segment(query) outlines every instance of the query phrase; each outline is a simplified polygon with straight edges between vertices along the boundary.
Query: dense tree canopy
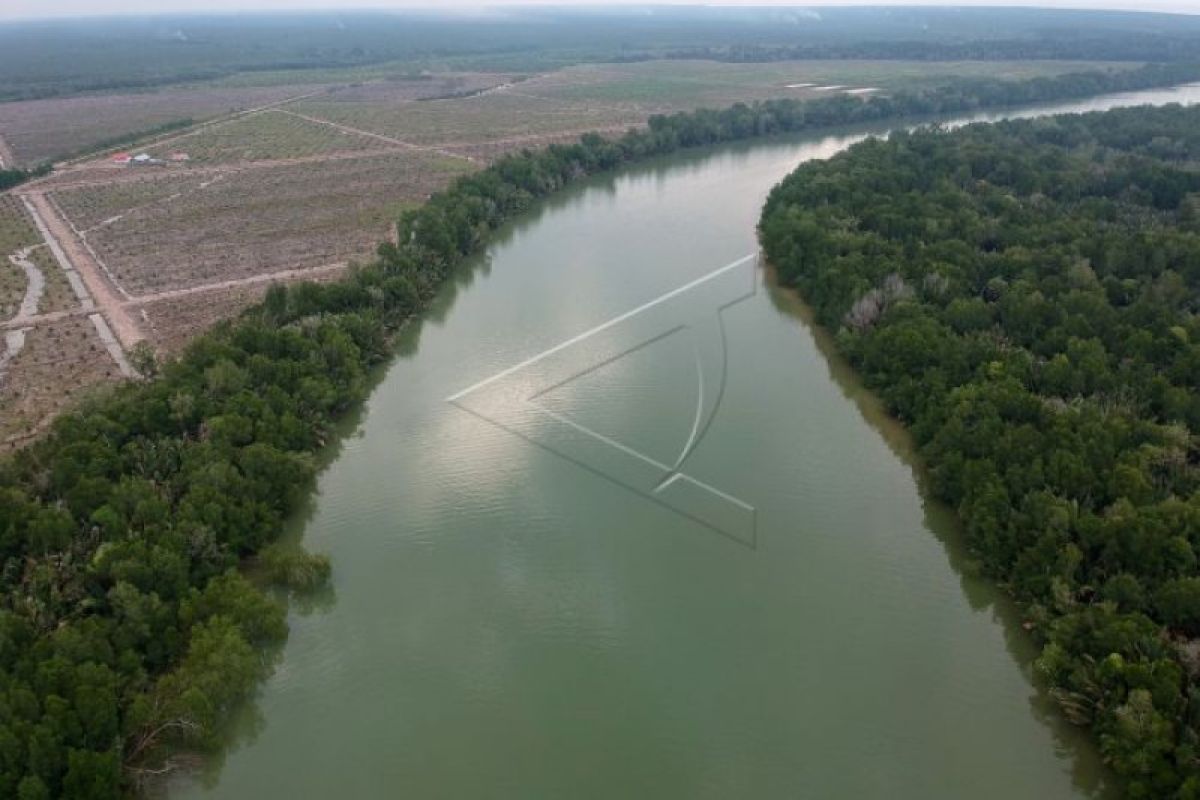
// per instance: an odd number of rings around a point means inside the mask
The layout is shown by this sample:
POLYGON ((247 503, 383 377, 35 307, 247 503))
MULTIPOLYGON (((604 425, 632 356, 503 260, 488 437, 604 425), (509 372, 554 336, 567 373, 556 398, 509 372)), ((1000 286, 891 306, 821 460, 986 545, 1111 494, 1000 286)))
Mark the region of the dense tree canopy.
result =
MULTIPOLYGON (((0 465, 0 797, 108 798, 134 787, 141 768, 160 767, 172 750, 214 747, 230 709, 252 692, 270 665, 262 647, 286 635, 283 607, 237 570, 245 559, 258 558, 267 577, 300 588, 318 583, 330 573, 328 562, 273 547, 285 520, 310 490, 318 454, 339 416, 366 395, 368 370, 389 356, 389 333, 423 307, 453 268, 529 204, 577 178, 682 147, 886 117, 1076 96, 1196 78, 1196 70, 1175 66, 1020 83, 980 82, 864 100, 847 96, 814 102, 782 101, 664 117, 615 141, 590 134, 578 143, 510 156, 458 182, 400 220, 398 244, 381 244, 377 258, 338 283, 271 288, 263 303, 201 337, 148 381, 127 385, 59 419, 45 438, 0 465)), ((1009 230, 965 206, 947 219, 904 205, 822 233, 803 210, 786 210, 787 226, 771 224, 773 247, 854 258, 864 272, 813 279, 833 305, 883 280, 882 305, 904 305, 908 286, 874 275, 872 262, 849 247, 860 239, 882 249, 894 237, 941 231, 986 238, 987 262, 961 276, 948 266, 972 252, 967 244, 943 243, 937 251, 947 298, 962 299, 951 316, 915 315, 893 335, 940 345, 905 355, 922 382, 903 389, 915 408, 934 403, 933 389, 965 383, 985 347, 997 378, 956 399, 960 421, 937 426, 947 453, 955 446, 954 432, 985 424, 1000 428, 1018 413, 1034 424, 1051 413, 1020 384, 1026 373, 1110 398, 1099 404, 1064 399, 1058 435, 1071 442, 1107 437, 1069 457, 1036 462, 1021 459, 1039 444, 1027 434, 1014 438, 1004 465, 943 472, 946 489, 999 509, 979 530, 1015 553, 1028 543, 1008 526, 1009 471, 1031 470, 1027 484, 1048 473, 1076 488, 1067 496, 1046 491, 1019 505, 1022 513, 1053 521, 1064 542, 1086 518, 1089 538, 1062 556, 1060 538, 1038 539, 1050 562, 1076 565, 1065 576, 1039 562, 1026 581, 1031 594, 1049 585, 1067 601, 1092 547, 1108 547, 1113 566, 1094 590, 1119 599, 1062 625, 1055 638, 1064 656, 1045 660, 1066 688, 1092 678, 1077 657, 1085 646, 1107 658, 1111 638, 1124 636, 1127 665, 1112 674, 1147 694, 1122 693, 1111 725, 1140 725, 1148 703, 1155 714, 1184 700, 1169 646, 1144 614, 1167 608, 1182 630, 1200 624, 1195 587, 1177 564, 1192 549, 1186 536, 1162 535, 1198 513, 1183 492, 1165 493, 1189 476, 1185 431, 1122 413, 1134 400, 1111 388, 1113 354, 1127 351, 1171 362, 1161 375, 1144 359, 1132 363, 1163 413, 1200 414, 1182 383, 1200 374, 1200 358, 1186 349, 1200 334, 1182 317, 1192 273, 1172 259, 1192 251, 1183 227, 1161 235, 1171 243, 1161 261, 1113 226, 1092 263, 1072 259, 1073 301, 1061 365, 1042 370, 1058 351, 998 346, 996 320, 1012 318, 1031 337, 1058 323, 1056 297, 1024 276, 1036 253, 1006 248, 1009 230), (1084 513, 1115 496, 1124 499, 1115 516, 1084 513), (985 280, 982 296, 958 291, 967 278, 985 280), (1105 312, 1122 321, 1115 340, 1102 328, 1105 312), (1137 566, 1144 558, 1158 564, 1153 581, 1137 566), (958 326, 967 348, 941 334, 958 326), (796 249, 793 227, 813 243, 796 249), (887 235, 858 226, 883 225, 887 235)), ((951 192, 961 171, 992 169, 1038 188, 1049 205, 1064 191, 1084 196, 1101 179, 1118 195, 1095 212, 1123 224, 1134 211, 1156 221, 1195 208, 1194 184, 1172 164, 1195 149, 1195 139, 1122 126, 1105 134, 1148 144, 1136 151, 1122 138, 1105 146, 1127 150, 1113 164, 1144 181, 1125 199, 1119 173, 1097 169, 1056 186, 1040 186, 1041 164, 993 147, 936 187, 951 192)), ((838 190, 874 194, 938 172, 950 160, 927 147, 939 168, 881 172, 838 190)), ((1072 163, 1065 148, 1088 129, 1067 125, 1044 157, 1072 163)), ((863 360, 889 363, 882 338, 863 360)), ((1170 753, 1151 761, 1154 768, 1179 761, 1170 753)), ((986 199, 1000 209, 1010 202, 1002 192, 986 199)))
POLYGON ((1036 665, 1071 719, 1093 727, 1103 753, 1133 798, 1200 797, 1200 642, 1200 446, 1200 109, 1169 106, 968 127, 952 133, 931 129, 868 141, 827 162, 803 165, 772 192, 760 224, 765 250, 784 281, 798 288, 865 379, 912 428, 930 468, 934 491, 960 511, 969 543, 986 568, 1024 603, 1044 648, 1036 665))
POLYGON ((32 178, 49 174, 51 168, 49 164, 45 164, 33 169, 22 169, 18 168, 0 169, 0 192, 16 186, 32 178))

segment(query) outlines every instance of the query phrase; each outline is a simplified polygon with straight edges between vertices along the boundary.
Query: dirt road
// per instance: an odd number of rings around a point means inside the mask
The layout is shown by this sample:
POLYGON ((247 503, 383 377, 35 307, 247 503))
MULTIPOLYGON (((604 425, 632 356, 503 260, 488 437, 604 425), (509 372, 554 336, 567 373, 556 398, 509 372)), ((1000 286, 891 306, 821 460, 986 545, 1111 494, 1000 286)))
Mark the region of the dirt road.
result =
POLYGON ((82 279, 96 307, 107 320, 121 346, 127 349, 147 338, 122 301, 117 290, 67 223, 59 214, 57 209, 44 193, 32 192, 23 195, 26 207, 45 241, 64 270, 77 272, 82 279))

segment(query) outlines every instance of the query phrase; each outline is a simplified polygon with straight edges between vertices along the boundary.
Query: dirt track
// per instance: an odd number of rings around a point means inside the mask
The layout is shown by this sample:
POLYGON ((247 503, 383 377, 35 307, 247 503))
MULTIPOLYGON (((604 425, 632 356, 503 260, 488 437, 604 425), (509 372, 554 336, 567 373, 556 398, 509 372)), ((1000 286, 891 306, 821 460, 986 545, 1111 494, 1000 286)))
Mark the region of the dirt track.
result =
POLYGON ((476 159, 466 155, 436 147, 417 144, 356 128, 320 118, 281 108, 277 108, 276 112, 299 118, 313 123, 331 127, 344 133, 357 135, 375 139, 392 144, 398 147, 417 151, 437 153, 455 158, 465 159, 474 162, 476 159))
POLYGON ((265 283, 300 281, 320 277, 346 269, 348 265, 345 261, 316 267, 285 270, 189 287, 136 296, 125 302, 127 306, 142 305, 167 300, 176 299, 192 295, 207 293, 265 283))
POLYGON ((0 330, 8 330, 26 328, 55 323, 76 316, 83 316, 91 314, 94 310, 80 306, 75 308, 24 317, 16 317, 8 320, 0 321, 0 330))
POLYGON ((357 151, 353 150, 303 156, 208 165, 191 165, 179 168, 135 168, 91 163, 57 171, 53 175, 31 181, 12 190, 18 196, 34 191, 47 192, 119 184, 146 182, 169 178, 232 174, 246 171, 301 164, 373 158, 412 151, 410 147, 388 147, 371 150, 357 151), (83 174, 87 177, 71 180, 72 174, 83 174))

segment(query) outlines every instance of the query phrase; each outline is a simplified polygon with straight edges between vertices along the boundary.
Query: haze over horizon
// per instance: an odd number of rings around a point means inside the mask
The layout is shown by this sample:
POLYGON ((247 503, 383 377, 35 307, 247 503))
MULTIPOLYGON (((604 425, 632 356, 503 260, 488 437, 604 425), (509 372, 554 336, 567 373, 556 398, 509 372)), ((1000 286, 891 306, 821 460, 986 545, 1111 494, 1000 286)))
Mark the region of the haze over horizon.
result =
POLYGON ((11 20, 139 14, 154 15, 176 13, 226 13, 268 11, 329 11, 404 10, 426 9, 467 11, 501 7, 542 6, 735 6, 758 7, 769 6, 814 8, 856 6, 922 6, 948 8, 981 7, 1014 7, 1068 10, 1100 10, 1200 14, 1200 4, 1185 0, 1047 0, 1040 2, 1013 0, 827 0, 817 3, 799 3, 789 0, 718 0, 706 3, 693 0, 607 0, 600 2, 593 0, 448 0, 357 0, 340 7, 329 0, 108 0, 98 3, 91 0, 8 0, 0 10, 0 20, 11 20))

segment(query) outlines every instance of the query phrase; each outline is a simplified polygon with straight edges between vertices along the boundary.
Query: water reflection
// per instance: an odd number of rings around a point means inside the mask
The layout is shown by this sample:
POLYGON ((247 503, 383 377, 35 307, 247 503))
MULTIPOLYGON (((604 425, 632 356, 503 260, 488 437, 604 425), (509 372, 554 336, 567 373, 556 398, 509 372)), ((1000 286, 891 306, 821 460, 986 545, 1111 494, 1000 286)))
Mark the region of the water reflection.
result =
MULTIPOLYGON (((908 465, 922 496, 925 526, 940 542, 948 562, 960 579, 961 592, 975 612, 990 612, 990 617, 1004 631, 1007 650, 1028 678, 1032 678, 1032 663, 1039 653, 1036 643, 1023 626, 1024 620, 1016 603, 980 572, 980 567, 968 550, 958 518, 953 509, 934 499, 928 473, 920 459, 910 432, 889 413, 880 398, 869 390, 839 351, 834 336, 817 323, 814 312, 795 291, 780 284, 774 271, 768 266, 763 272, 763 282, 773 305, 778 311, 803 325, 828 365, 828 375, 899 460, 908 465)), ((1100 760, 1085 731, 1067 722, 1053 699, 1044 691, 1030 690, 1029 703, 1031 714, 1054 733, 1058 754, 1073 765, 1073 783, 1088 796, 1107 799, 1119 796, 1110 774, 1100 760)))

